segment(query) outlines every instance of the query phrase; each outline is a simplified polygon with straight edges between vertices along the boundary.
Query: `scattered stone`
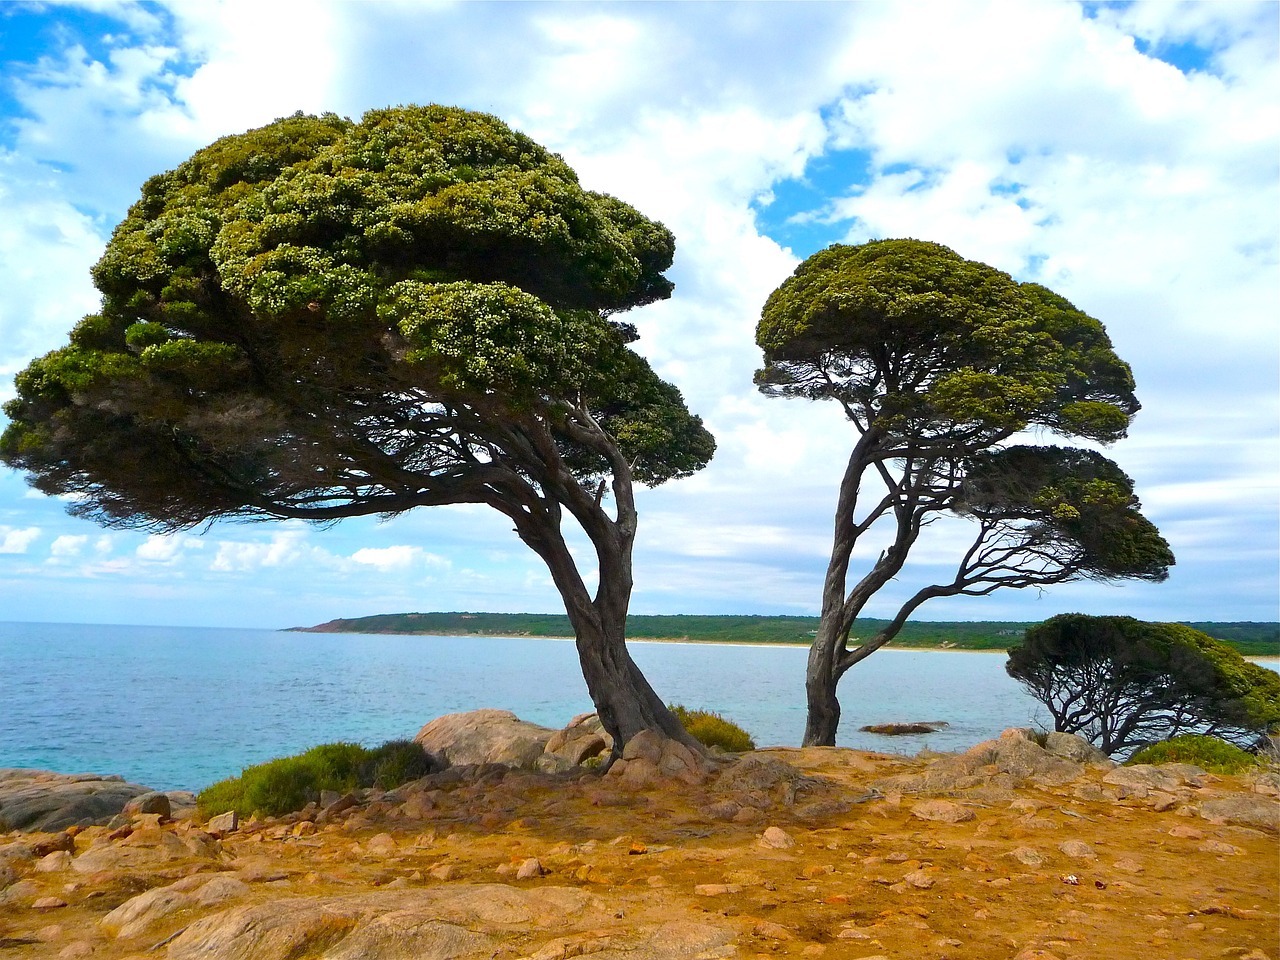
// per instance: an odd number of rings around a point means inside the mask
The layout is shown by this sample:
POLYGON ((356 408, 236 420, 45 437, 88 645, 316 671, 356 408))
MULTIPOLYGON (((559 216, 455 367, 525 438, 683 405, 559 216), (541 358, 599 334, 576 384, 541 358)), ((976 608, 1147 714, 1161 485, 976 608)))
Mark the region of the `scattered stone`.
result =
POLYGON ((694 886, 694 892, 695 896, 712 897, 736 894, 742 891, 742 887, 738 884, 712 883, 708 884, 699 884, 694 886))
POLYGON ((1091 845, 1083 841, 1076 839, 1066 841, 1059 845, 1059 850, 1065 855, 1074 859, 1084 859, 1091 860, 1096 859, 1097 855, 1095 851, 1091 845))
POLYGON ((46 873, 57 872, 62 872, 70 869, 72 858, 71 853, 64 851, 53 851, 37 861, 34 868, 36 872, 46 873))
POLYGON ((1233 845, 1223 841, 1210 839, 1203 842, 1197 847, 1199 851, 1218 855, 1235 856, 1243 855, 1245 851, 1233 845))
POLYGON ((516 873, 516 878, 522 880, 537 878, 541 876, 545 872, 543 866, 537 858, 528 858, 521 863, 516 873))
POLYGON ((389 833, 380 833, 370 838, 365 845, 365 851, 367 855, 382 858, 394 857, 399 849, 396 840, 389 833))
POLYGON ((1280 802, 1257 794, 1244 794, 1203 801, 1199 807, 1201 817, 1211 822, 1227 823, 1258 828, 1272 833, 1280 832, 1280 802))
POLYGON ((169 796, 165 792, 153 791, 138 795, 127 802, 121 812, 129 817, 142 814, 157 815, 166 818, 171 817, 172 807, 169 796))
POLYGON ((1023 846, 1010 851, 1008 855, 1024 865, 1031 866, 1039 866, 1045 864, 1045 858, 1039 851, 1034 848, 1023 846))
POLYGON ((31 905, 32 909, 45 911, 63 908, 67 907, 67 901, 57 897, 47 896, 35 900, 31 905))
POLYGON ((760 920, 753 926, 753 933, 757 936, 767 939, 782 941, 789 941, 794 939, 794 934, 784 926, 775 922, 764 920, 760 920))
POLYGON ((950 801, 942 800, 931 800, 915 804, 911 810, 911 815, 921 820, 951 823, 958 823, 965 822, 975 819, 975 815, 972 810, 950 801))
POLYGON ((794 839, 782 828, 775 826, 770 826, 764 830, 758 841, 759 846, 769 849, 785 849, 793 847, 795 843, 794 839))
POLYGON ((206 825, 210 832, 223 835, 237 831, 239 824, 238 812, 232 810, 211 818, 206 825))
POLYGON ((917 889, 929 889, 933 886, 935 882, 934 878, 930 876, 923 870, 915 870, 904 875, 903 882, 917 889))

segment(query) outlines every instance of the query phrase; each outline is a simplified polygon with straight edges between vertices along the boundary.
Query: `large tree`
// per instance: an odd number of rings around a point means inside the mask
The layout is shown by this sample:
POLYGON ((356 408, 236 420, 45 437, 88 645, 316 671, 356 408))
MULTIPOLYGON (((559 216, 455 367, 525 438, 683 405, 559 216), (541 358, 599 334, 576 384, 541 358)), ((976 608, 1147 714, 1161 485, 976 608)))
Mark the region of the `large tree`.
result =
POLYGON ((1050 710, 1056 730, 1081 735, 1110 755, 1127 755, 1151 743, 1188 733, 1211 735, 1247 747, 1255 746, 1268 731, 1280 724, 1280 674, 1249 662, 1225 644, 1184 624, 1150 623, 1128 617, 1061 614, 1028 630, 1021 644, 1010 650, 1005 670, 1050 710))
POLYGON ((833 745, 841 711, 836 687, 847 670, 891 640, 921 603, 940 596, 985 595, 1002 587, 1041 586, 1079 578, 1162 580, 1174 558, 1156 528, 1140 514, 1132 482, 1117 466, 1095 451, 1047 446, 1005 446, 1018 434, 1033 428, 1107 444, 1123 436, 1137 409, 1130 368, 1116 356, 1102 325, 1041 285, 1021 284, 988 265, 965 260, 944 246, 916 240, 883 240, 857 246, 835 245, 808 258, 767 300, 756 333, 766 361, 755 380, 766 395, 836 401, 857 433, 838 491, 832 552, 823 588, 820 625, 808 658, 806 745, 833 745), (859 641, 849 635, 854 621, 877 593, 900 573, 923 531, 944 513, 972 520, 971 537, 950 577, 918 588, 875 636, 859 641), (854 551, 877 529, 879 556, 850 588, 848 583, 854 551))
POLYGON ((567 163, 492 116, 439 106, 371 110, 358 123, 335 116, 294 116, 208 145, 175 169, 149 179, 92 272, 103 306, 73 329, 68 345, 34 361, 18 375, 0 456, 45 493, 72 496, 70 512, 112 526, 172 531, 222 519, 299 519, 321 523, 445 504, 484 503, 511 519, 517 535, 545 561, 572 621, 586 684, 616 750, 646 727, 688 739, 631 659, 624 641, 636 521, 633 484, 653 485, 700 470, 713 454, 715 442, 672 387, 628 346, 637 333, 613 315, 669 296, 674 241, 669 231, 616 198, 583 189, 567 163), (578 570, 565 538, 565 523, 578 525, 594 547, 596 587, 578 570))

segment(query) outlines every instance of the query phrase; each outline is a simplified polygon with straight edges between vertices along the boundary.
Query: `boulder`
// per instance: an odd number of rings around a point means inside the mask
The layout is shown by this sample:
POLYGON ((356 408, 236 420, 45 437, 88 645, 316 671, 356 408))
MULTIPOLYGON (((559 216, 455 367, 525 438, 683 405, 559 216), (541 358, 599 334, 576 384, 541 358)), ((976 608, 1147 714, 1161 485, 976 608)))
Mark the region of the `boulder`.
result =
POLYGON ((82 827, 105 824, 124 811, 125 806, 136 797, 154 792, 148 787, 125 782, 121 777, 90 774, 67 775, 40 770, 5 768, 0 770, 0 831, 55 832, 74 825, 82 827))
POLYGON ((152 814, 167 818, 171 816, 172 808, 169 796, 165 792, 153 791, 132 797, 125 805, 122 811, 125 815, 152 814))
POLYGON ((521 720, 508 710, 481 709, 467 712, 442 716, 426 724, 413 739, 426 750, 443 760, 447 765, 496 763, 526 769, 533 769, 544 751, 548 742, 558 731, 521 720))
POLYGON ((477 928, 524 933, 562 928, 568 923, 598 926, 614 915, 600 898, 575 888, 547 886, 521 888, 500 884, 451 884, 417 890, 388 890, 342 897, 284 898, 231 908, 193 922, 167 945, 169 960, 286 960, 305 955, 323 956, 327 960, 437 960, 494 956, 494 945, 485 935, 468 932, 477 928))
POLYGON ((566 758, 571 765, 578 765, 590 758, 612 750, 613 742, 596 713, 584 713, 575 717, 561 730, 554 733, 545 745, 545 755, 566 758))
POLYGON ((1258 828, 1273 833, 1280 832, 1280 802, 1258 795, 1238 795, 1207 800, 1200 804, 1199 813, 1205 820, 1258 828))
POLYGON ((657 730, 647 729, 633 736, 624 749, 622 758, 614 763, 607 774, 609 778, 620 780, 622 786, 629 789, 639 789, 650 786, 662 780, 676 779, 690 785, 696 785, 705 781, 712 772, 712 763, 706 756, 680 742, 667 737, 657 730))
MULTIPOLYGON (((1053 752, 1040 745, 1035 731, 1021 728, 1004 730, 998 739, 983 741, 959 756, 944 756, 931 762, 923 773, 902 775, 875 782, 872 786, 884 792, 941 793, 963 790, 987 791, 992 799, 1028 780, 1056 787, 1076 779, 1084 773, 1084 764, 1053 752)), ((1075 745, 1058 740, 1054 743, 1058 750, 1075 749, 1075 745)))

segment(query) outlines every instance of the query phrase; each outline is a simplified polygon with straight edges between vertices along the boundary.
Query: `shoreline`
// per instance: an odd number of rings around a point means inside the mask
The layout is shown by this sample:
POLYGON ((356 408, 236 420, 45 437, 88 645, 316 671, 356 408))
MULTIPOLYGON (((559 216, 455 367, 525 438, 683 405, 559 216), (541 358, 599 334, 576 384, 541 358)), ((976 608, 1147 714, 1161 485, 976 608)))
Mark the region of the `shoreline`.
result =
MULTIPOLYGON (((493 639, 575 641, 576 637, 527 634, 479 632, 462 633, 435 631, 387 631, 371 632, 318 630, 305 628, 287 628, 279 632, 288 632, 375 637, 381 636, 414 637, 489 638, 493 639)), ((810 643, 799 641, 768 641, 701 639, 694 639, 687 637, 644 637, 627 637, 626 643, 651 643, 773 648, 794 648, 807 649, 810 643)), ((993 653, 1007 654, 1008 648, 972 648, 956 646, 924 645, 896 646, 891 642, 880 649, 900 652, 993 653)))
MULTIPOLYGON (((286 628, 278 632, 291 632, 374 637, 383 636, 410 637, 414 636, 464 638, 470 637, 521 640, 544 640, 572 642, 577 638, 569 636, 547 636, 541 635, 479 632, 471 633, 456 633, 432 631, 401 632, 397 631, 365 632, 332 631, 303 628, 286 628)), ((808 642, 694 639, 687 637, 641 637, 627 638, 626 643, 677 644, 764 648, 808 648, 808 642)), ((921 652, 977 654, 1008 654, 1010 648, 974 648, 958 646, 924 645, 897 646, 890 642, 876 652, 921 652)), ((1242 654, 1243 659, 1253 662, 1280 664, 1280 655, 1242 654)))

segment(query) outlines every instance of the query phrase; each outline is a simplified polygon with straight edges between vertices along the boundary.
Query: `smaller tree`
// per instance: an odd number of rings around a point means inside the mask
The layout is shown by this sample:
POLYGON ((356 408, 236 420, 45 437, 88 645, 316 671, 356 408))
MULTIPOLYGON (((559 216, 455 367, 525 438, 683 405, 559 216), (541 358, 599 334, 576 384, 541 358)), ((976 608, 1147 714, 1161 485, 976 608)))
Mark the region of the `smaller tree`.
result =
POLYGON ((1063 614, 1028 630, 1022 644, 1010 650, 1006 671, 1050 710, 1056 730, 1086 737, 1108 755, 1129 754, 1149 744, 1185 734, 1209 735, 1244 746, 1252 746, 1280 721, 1280 675, 1247 661, 1228 645, 1183 624, 1151 623, 1127 617, 1063 614))

